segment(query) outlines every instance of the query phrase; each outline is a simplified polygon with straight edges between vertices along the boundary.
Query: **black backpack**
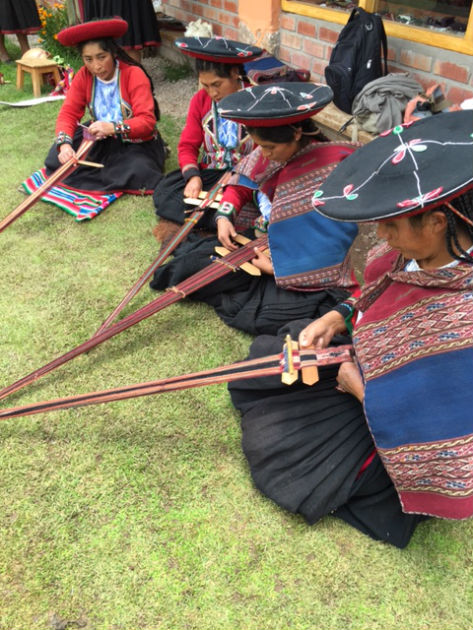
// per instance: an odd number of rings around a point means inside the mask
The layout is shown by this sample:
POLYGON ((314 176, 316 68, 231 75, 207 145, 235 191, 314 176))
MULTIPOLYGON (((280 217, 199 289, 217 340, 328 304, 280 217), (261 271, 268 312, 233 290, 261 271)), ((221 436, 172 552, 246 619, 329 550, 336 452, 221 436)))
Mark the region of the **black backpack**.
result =
POLYGON ((325 69, 326 82, 334 92, 334 104, 343 111, 350 114, 353 100, 362 88, 371 81, 387 74, 387 40, 382 20, 379 15, 366 12, 361 8, 354 8, 347 23, 340 33, 336 44, 331 53, 329 64, 325 69), (383 58, 381 54, 381 46, 383 50, 383 58))

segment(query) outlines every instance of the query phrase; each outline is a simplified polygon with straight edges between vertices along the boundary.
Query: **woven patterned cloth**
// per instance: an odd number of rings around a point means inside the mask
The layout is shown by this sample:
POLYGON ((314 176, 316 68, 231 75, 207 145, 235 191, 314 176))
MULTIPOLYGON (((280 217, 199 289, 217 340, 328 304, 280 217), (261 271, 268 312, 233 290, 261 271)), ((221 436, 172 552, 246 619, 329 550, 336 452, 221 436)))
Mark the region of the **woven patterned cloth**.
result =
POLYGON ((365 412, 379 455, 396 488, 405 512, 423 513, 444 518, 460 519, 473 516, 473 425, 472 421, 473 395, 471 380, 473 361, 473 267, 463 263, 453 267, 408 272, 404 270, 406 261, 397 253, 387 249, 376 251, 366 269, 367 283, 356 306, 363 315, 355 330, 353 341, 365 382, 365 412))
MULTIPOLYGON (((55 205, 74 217, 78 222, 92 219, 105 209, 113 202, 124 194, 123 192, 107 193, 86 192, 71 188, 62 184, 58 184, 49 189, 41 198, 42 201, 55 205)), ((47 179, 45 167, 33 173, 27 180, 22 183, 23 188, 30 194, 34 193, 47 179)))

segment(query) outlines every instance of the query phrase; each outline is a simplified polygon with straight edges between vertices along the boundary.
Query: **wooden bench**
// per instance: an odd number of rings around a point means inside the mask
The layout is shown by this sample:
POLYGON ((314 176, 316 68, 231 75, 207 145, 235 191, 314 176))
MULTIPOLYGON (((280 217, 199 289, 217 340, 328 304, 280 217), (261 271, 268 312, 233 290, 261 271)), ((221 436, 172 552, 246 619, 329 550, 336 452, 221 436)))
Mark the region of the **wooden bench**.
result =
POLYGON ((16 60, 17 68, 17 80, 16 85, 17 89, 22 89, 24 85, 24 76, 25 72, 31 74, 32 79, 33 93, 34 97, 38 98, 41 94, 41 85, 43 81, 43 75, 52 73, 56 86, 61 79, 58 67, 58 64, 50 59, 40 58, 23 58, 19 60, 16 60))
POLYGON ((340 140, 358 142, 364 144, 370 141, 376 137, 375 135, 365 131, 356 125, 355 120, 350 124, 341 132, 338 131, 350 120, 351 116, 338 109, 332 102, 314 116, 314 120, 322 132, 331 140, 335 141, 340 140))

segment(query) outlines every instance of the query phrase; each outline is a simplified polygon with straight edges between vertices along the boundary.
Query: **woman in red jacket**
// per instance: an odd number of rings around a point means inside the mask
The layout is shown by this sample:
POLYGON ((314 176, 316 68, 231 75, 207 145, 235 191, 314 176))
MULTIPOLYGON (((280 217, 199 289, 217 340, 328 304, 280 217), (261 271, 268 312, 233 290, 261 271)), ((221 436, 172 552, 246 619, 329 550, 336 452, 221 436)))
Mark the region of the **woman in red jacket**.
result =
POLYGON ((48 174, 75 155, 75 151, 82 140, 84 127, 79 124, 86 111, 92 119, 86 131, 97 140, 88 156, 88 160, 102 163, 104 168, 79 167, 63 182, 72 188, 93 192, 122 192, 151 194, 161 178, 165 159, 165 147, 157 129, 159 109, 153 94, 152 82, 141 66, 134 61, 115 43, 114 38, 121 36, 127 30, 127 23, 123 19, 116 18, 108 20, 91 21, 66 28, 58 34, 58 40, 65 46, 78 46, 84 64, 73 80, 57 119, 56 128, 56 141, 49 153, 45 163, 48 174))
MULTIPOLYGON (((183 200, 187 197, 197 198, 201 190, 207 190, 215 184, 226 170, 233 168, 241 157, 250 153, 254 147, 253 140, 240 124, 220 118, 216 107, 220 100, 244 87, 242 79, 243 71, 242 64, 262 54, 262 49, 252 46, 223 38, 185 37, 175 41, 182 53, 196 59, 196 68, 202 88, 191 99, 185 125, 178 144, 178 153, 179 169, 168 174, 159 184, 154 194, 156 213, 161 220, 154 232, 157 239, 162 240, 178 225, 184 223, 186 207, 183 200)), ((204 216, 199 225, 209 227, 213 217, 204 216)))

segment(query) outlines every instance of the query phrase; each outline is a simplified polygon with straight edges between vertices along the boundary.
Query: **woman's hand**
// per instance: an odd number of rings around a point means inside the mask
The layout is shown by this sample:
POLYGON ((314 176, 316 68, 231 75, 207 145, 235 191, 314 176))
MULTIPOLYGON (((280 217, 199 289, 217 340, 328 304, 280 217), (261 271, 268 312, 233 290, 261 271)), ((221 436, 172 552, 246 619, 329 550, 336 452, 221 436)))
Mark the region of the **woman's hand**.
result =
POLYGON ((346 327, 345 321, 342 315, 336 311, 330 311, 322 317, 314 321, 301 331, 299 338, 299 343, 302 348, 306 348, 312 346, 318 349, 326 348, 335 334, 345 331, 346 327))
POLYGON ((224 217, 220 217, 217 221, 217 237, 221 244, 229 250, 232 251, 236 250, 239 247, 233 242, 233 238, 236 237, 237 233, 232 222, 228 219, 224 217))
POLYGON ((195 176, 190 178, 186 185, 184 189, 184 194, 183 192, 185 198, 190 198, 197 199, 203 187, 202 180, 199 176, 195 176))
POLYGON ((261 251, 256 247, 254 248, 255 256, 251 261, 252 264, 263 272, 269 275, 274 275, 274 271, 270 257, 266 254, 261 251))
POLYGON ((76 157, 76 155, 71 145, 67 143, 60 145, 58 155, 58 159, 61 164, 64 164, 71 159, 76 157))
POLYGON ((112 122, 95 121, 88 126, 88 132, 95 137, 96 140, 101 140, 105 138, 114 134, 115 128, 112 122))
POLYGON ((338 387, 339 390, 354 396, 362 403, 364 399, 364 385, 362 376, 357 365, 352 362, 345 362, 340 365, 337 377, 338 387))

